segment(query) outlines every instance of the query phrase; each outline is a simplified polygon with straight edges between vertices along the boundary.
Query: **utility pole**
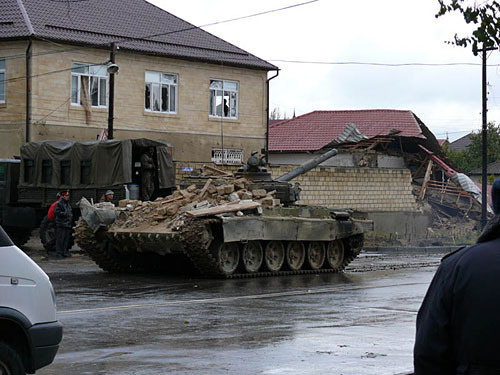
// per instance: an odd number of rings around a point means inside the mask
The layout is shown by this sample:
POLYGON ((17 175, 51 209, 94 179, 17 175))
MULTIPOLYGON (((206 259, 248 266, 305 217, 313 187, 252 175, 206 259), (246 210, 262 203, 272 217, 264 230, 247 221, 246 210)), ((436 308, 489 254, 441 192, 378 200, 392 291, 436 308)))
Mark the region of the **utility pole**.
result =
POLYGON ((482 205, 481 226, 482 230, 486 226, 487 220, 487 206, 488 202, 487 197, 487 127, 487 70, 487 51, 497 50, 496 48, 488 47, 483 43, 482 54, 482 205))
MULTIPOLYGON (((110 72, 108 71, 110 75, 109 80, 109 93, 108 116, 108 139, 113 139, 113 135, 114 105, 114 82, 115 76, 114 72, 110 72)), ((115 64, 116 43, 112 43, 111 45, 110 62, 111 64, 115 64)))

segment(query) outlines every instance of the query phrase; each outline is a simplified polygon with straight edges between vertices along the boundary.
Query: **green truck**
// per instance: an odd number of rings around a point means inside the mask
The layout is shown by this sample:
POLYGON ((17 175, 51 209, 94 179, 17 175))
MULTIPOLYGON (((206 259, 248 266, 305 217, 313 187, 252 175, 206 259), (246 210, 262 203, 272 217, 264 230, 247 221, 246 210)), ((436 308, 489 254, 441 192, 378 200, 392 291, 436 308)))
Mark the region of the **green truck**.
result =
POLYGON ((79 142, 71 141, 50 141, 28 142, 20 148, 20 158, 10 159, 0 159, 0 223, 17 246, 22 246, 27 242, 33 229, 40 227, 40 237, 45 248, 50 251, 54 248, 55 230, 53 222, 47 218, 47 211, 56 198, 57 193, 62 190, 69 190, 75 221, 81 216, 77 204, 82 197, 97 203, 107 190, 113 190, 115 202, 121 199, 140 199, 142 194, 143 172, 141 157, 149 151, 152 155, 154 166, 153 179, 154 191, 150 199, 167 195, 175 188, 175 171, 171 156, 172 148, 167 142, 143 139, 136 139, 79 142))

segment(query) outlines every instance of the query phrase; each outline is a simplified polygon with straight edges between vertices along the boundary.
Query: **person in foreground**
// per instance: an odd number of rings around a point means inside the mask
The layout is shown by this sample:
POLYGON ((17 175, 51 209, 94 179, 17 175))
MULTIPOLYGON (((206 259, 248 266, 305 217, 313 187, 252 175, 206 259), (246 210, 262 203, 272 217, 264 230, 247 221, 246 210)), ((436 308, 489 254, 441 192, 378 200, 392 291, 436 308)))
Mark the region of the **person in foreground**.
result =
POLYGON ((414 375, 451 374, 483 375, 500 374, 500 178, 492 185, 492 201, 495 215, 484 228, 475 245, 462 248, 444 257, 430 285, 417 317, 417 327, 414 351, 414 375))

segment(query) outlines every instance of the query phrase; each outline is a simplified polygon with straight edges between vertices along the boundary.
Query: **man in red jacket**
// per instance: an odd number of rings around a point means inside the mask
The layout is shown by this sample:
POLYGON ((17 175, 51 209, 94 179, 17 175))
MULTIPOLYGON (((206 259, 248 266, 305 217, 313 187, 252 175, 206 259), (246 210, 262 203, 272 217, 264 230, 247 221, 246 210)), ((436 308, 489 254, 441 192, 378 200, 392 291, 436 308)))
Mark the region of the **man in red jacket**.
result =
POLYGON ((47 215, 49 220, 54 220, 55 218, 55 214, 54 212, 55 206, 60 199, 60 193, 58 192, 56 196, 56 201, 52 203, 48 211, 48 213, 47 215))

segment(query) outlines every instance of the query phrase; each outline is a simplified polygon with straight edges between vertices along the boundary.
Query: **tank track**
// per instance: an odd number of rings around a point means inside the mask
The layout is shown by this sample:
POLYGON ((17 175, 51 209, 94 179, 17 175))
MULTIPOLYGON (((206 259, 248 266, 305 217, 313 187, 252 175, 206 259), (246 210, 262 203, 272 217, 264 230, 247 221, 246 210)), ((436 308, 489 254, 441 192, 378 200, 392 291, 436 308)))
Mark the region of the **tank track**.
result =
MULTIPOLYGON (((363 240, 363 234, 344 239, 345 249, 345 255, 342 265, 336 268, 323 268, 316 270, 303 269, 294 271, 282 270, 276 272, 266 271, 247 273, 236 272, 230 275, 226 274, 219 269, 216 257, 212 252, 210 245, 214 240, 213 231, 220 223, 219 219, 186 219, 185 224, 179 233, 184 244, 184 253, 200 276, 208 278, 218 278, 235 279, 297 275, 328 273, 334 273, 342 271, 359 253, 363 240)), ((108 239, 106 232, 102 231, 94 234, 85 221, 80 218, 75 228, 75 239, 79 245, 101 269, 114 273, 135 273, 150 270, 159 271, 158 266, 147 267, 143 258, 145 254, 126 254, 112 249, 112 240, 108 239)))
POLYGON ((183 228, 187 228, 182 232, 183 240, 186 245, 184 246, 186 254, 202 277, 213 278, 242 279, 246 278, 269 277, 328 273, 336 273, 341 271, 356 258, 360 251, 363 243, 363 235, 355 235, 344 240, 345 248, 345 255, 342 265, 336 268, 323 268, 316 270, 311 270, 305 269, 292 271, 282 270, 275 272, 268 271, 249 273, 240 273, 236 272, 230 275, 227 275, 219 270, 216 258, 210 250, 207 234, 211 236, 211 226, 219 223, 219 219, 208 219, 204 220, 192 220, 183 228), (199 234, 204 232, 204 236, 199 234))
POLYGON ((116 252, 111 248, 112 244, 107 239, 105 233, 94 233, 83 219, 81 217, 76 224, 74 234, 75 239, 78 244, 100 268, 106 271, 114 273, 125 273, 138 272, 139 268, 130 257, 124 257, 116 252))

